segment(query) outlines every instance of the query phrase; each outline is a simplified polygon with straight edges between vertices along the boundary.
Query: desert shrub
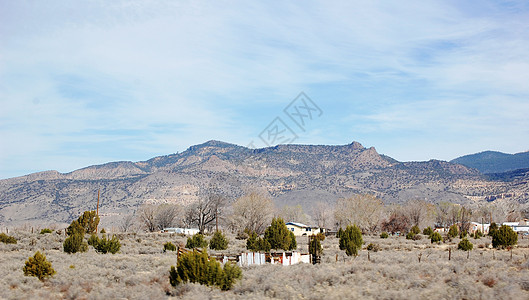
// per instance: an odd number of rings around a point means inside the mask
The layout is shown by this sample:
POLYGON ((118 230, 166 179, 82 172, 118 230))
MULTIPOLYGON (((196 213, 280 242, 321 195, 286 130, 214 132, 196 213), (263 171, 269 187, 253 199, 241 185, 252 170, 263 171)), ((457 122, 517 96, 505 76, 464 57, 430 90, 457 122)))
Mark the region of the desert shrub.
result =
POLYGON ((75 233, 66 238, 63 244, 63 248, 64 252, 71 254, 71 253, 82 252, 86 252, 88 249, 88 245, 83 240, 83 235, 79 234, 80 233, 75 233))
POLYGON ((370 243, 367 247, 367 250, 370 251, 377 252, 381 250, 380 246, 377 244, 370 243))
POLYGON ((416 235, 416 234, 411 231, 406 234, 406 239, 414 239, 416 235))
POLYGON ((343 233, 343 229, 340 227, 336 234, 336 238, 340 238, 341 237, 343 233))
POLYGON ((505 225, 503 225, 498 229, 494 230, 494 232, 492 236, 492 243, 493 247, 498 248, 504 248, 510 246, 516 245, 518 237, 516 232, 509 226, 505 225))
POLYGON ((47 228, 45 228, 41 230, 40 233, 41 234, 45 234, 52 233, 52 230, 47 228))
POLYGON ((293 235, 291 231, 289 231, 284 222, 282 218, 278 217, 273 219, 270 226, 266 229, 264 234, 264 238, 270 245, 272 249, 277 249, 290 250, 294 249, 293 246, 297 246, 296 243, 293 243, 292 240, 293 235))
POLYGON ((92 234, 88 240, 88 245, 90 245, 94 247, 98 244, 100 240, 99 238, 96 234, 92 234))
POLYGON ((324 233, 321 232, 315 235, 320 241, 324 241, 326 237, 324 233))
POLYGON ((467 234, 468 234, 467 231, 462 230, 459 235, 461 239, 466 238, 467 234))
POLYGON ((385 239, 389 237, 388 233, 387 232, 383 232, 380 234, 380 238, 385 239))
POLYGON ((97 252, 105 254, 108 253, 116 254, 120 249, 121 247, 121 244, 117 236, 113 235, 111 239, 109 239, 106 237, 104 237, 98 241, 98 242, 94 247, 97 252))
POLYGON ((413 225, 415 226, 412 226, 409 232, 413 233, 414 234, 420 234, 420 229, 417 225, 413 225))
POLYGON ((106 232, 106 231, 103 227, 100 232, 101 234, 105 234, 106 232))
POLYGON ((293 232, 291 231, 289 231, 290 238, 291 242, 289 247, 288 250, 293 250, 297 249, 297 241, 295 236, 293 232))
POLYGON ((351 256, 351 255, 358 256, 358 249, 360 249, 363 243, 362 234, 360 229, 355 225, 348 225, 345 230, 343 230, 339 240, 339 246, 340 250, 346 250, 346 255, 351 256))
POLYGON ((315 235, 309 238, 309 253, 313 256, 318 256, 322 254, 323 252, 323 248, 321 244, 322 239, 321 238, 320 236, 316 235, 315 235))
POLYGON ((223 235, 221 231, 216 231, 211 240, 210 241, 210 246, 209 244, 210 249, 217 250, 224 250, 228 248, 228 244, 229 242, 227 238, 223 235))
POLYGON ((32 256, 34 257, 29 257, 26 261, 23 270, 25 276, 33 276, 37 277, 41 281, 48 277, 53 276, 56 272, 52 267, 51 263, 46 260, 46 256, 38 251, 32 256))
POLYGON ((481 231, 482 230, 476 230, 474 234, 474 238, 476 239, 480 239, 483 235, 481 231))
POLYGON ((202 234, 198 233, 187 239, 186 246, 186 248, 190 249, 195 248, 205 248, 208 246, 208 242, 207 242, 202 234))
POLYGON ((489 227, 489 231, 488 235, 492 237, 495 231, 498 230, 498 227, 496 223, 494 222, 492 222, 489 227))
POLYGON ((245 240, 249 238, 249 233, 246 231, 239 231, 236 236, 235 239, 240 240, 245 240))
POLYGON ((442 241, 442 237, 440 233, 438 232, 434 232, 430 235, 431 243, 438 243, 442 241))
POLYGON ((263 251, 267 252, 270 251, 271 247, 270 243, 264 239, 260 237, 254 232, 252 232, 248 238, 246 244, 246 248, 251 251, 263 251))
POLYGON ((453 238, 457 237, 459 233, 459 232, 458 228, 456 224, 454 224, 450 226, 448 233, 448 237, 453 238))
POLYGON ((469 251, 473 249, 473 245, 467 238, 463 238, 459 243, 458 245, 458 249, 466 251, 469 251))
POLYGON ((178 260, 176 267, 171 265, 170 274, 170 282, 173 287, 187 282, 197 283, 210 286, 216 286, 224 290, 230 290, 236 280, 242 277, 242 272, 238 266, 229 262, 224 265, 222 269, 220 263, 213 259, 210 260, 206 251, 199 253, 195 250, 193 252, 189 252, 181 255, 178 260))
POLYGON ((0 233, 0 242, 7 244, 16 244, 17 242, 16 238, 15 238, 4 233, 0 233))
POLYGON ((425 235, 429 236, 433 233, 433 229, 429 226, 423 229, 423 235, 425 235))
POLYGON ((164 247, 164 252, 169 251, 176 251, 177 247, 172 243, 171 242, 167 242, 163 245, 164 247))

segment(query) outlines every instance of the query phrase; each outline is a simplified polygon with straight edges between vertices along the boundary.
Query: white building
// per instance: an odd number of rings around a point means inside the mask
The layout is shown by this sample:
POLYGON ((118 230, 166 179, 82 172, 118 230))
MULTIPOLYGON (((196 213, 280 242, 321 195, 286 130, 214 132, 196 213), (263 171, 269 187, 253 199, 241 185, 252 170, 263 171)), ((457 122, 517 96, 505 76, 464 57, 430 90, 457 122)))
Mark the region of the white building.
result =
POLYGON ((505 222, 501 225, 505 225, 510 227, 516 232, 529 232, 529 226, 527 223, 527 221, 523 220, 525 221, 517 222, 505 222))
POLYGON ((469 233, 473 234, 478 230, 480 230, 482 234, 486 234, 485 235, 489 233, 489 230, 490 224, 486 223, 471 222, 469 230, 469 233))
POLYGON ((300 223, 293 222, 289 222, 285 224, 289 230, 293 232, 295 236, 299 236, 312 235, 320 233, 324 233, 323 229, 316 226, 311 226, 300 223))
POLYGON ((198 233, 199 233, 199 229, 195 228, 165 228, 160 232, 165 233, 174 233, 188 235, 194 235, 198 233))

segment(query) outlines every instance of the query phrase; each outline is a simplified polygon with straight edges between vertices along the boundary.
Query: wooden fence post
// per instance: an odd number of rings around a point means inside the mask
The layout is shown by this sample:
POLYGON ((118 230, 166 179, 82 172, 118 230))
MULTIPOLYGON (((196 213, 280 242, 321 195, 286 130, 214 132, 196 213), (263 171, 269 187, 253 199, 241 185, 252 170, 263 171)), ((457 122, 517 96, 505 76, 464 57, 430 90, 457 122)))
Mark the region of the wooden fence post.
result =
POLYGON ((449 255, 448 259, 450 262, 451 258, 451 248, 449 248, 449 255))

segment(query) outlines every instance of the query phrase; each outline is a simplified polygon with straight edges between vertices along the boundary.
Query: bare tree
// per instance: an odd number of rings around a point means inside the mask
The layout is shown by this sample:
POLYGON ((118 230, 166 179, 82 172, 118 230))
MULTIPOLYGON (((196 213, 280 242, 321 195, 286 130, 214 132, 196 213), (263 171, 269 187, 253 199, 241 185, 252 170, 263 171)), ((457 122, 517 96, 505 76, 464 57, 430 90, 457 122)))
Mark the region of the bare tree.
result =
POLYGON ((161 230, 165 228, 172 227, 174 224, 176 219, 180 212, 180 207, 176 205, 172 204, 162 204, 157 207, 156 212, 155 218, 156 226, 161 230))
POLYGON ((423 200, 417 200, 412 200, 406 203, 404 207, 404 212, 408 217, 411 223, 411 225, 415 225, 421 227, 427 222, 430 223, 432 218, 435 213, 435 206, 423 200))
POLYGON ((382 230, 389 232, 393 234, 397 232, 403 233, 408 231, 411 226, 410 221, 407 215, 402 208, 397 206, 398 207, 393 207, 387 220, 382 223, 382 230))
POLYGON ((375 231, 380 222, 384 207, 381 200, 373 195, 367 194, 357 195, 350 198, 343 198, 338 200, 335 207, 335 219, 339 227, 355 224, 361 228, 365 232, 370 232, 375 231))
POLYGON ((312 215, 314 220, 320 228, 328 228, 325 226, 328 226, 332 224, 333 215, 332 214, 332 209, 328 203, 322 202, 317 202, 313 207, 313 211, 312 215))
POLYGON ((221 217, 223 209, 227 202, 227 198, 222 195, 215 193, 208 193, 203 197, 199 198, 199 200, 189 205, 187 209, 185 218, 187 223, 196 225, 201 233, 205 232, 206 227, 211 226, 212 222, 216 221, 218 225, 218 219, 221 217))
POLYGON ((152 204, 143 204, 137 211, 137 215, 140 221, 147 230, 147 231, 152 232, 156 231, 158 226, 157 227, 156 220, 156 212, 157 206, 152 204))
POLYGON ((286 223, 287 222, 292 222, 307 223, 309 222, 309 218, 304 212, 302 206, 298 204, 299 205, 292 206, 286 205, 281 208, 278 212, 278 215, 284 219, 286 223))
POLYGON ((255 192, 251 192, 239 198, 232 204, 232 213, 228 219, 229 221, 230 227, 236 231, 245 231, 255 232, 262 235, 268 224, 270 224, 273 216, 274 209, 274 205, 271 199, 262 193, 255 192))
POLYGON ((120 224, 120 228, 122 232, 126 232, 130 230, 134 224, 135 218, 134 214, 127 214, 122 220, 120 224))

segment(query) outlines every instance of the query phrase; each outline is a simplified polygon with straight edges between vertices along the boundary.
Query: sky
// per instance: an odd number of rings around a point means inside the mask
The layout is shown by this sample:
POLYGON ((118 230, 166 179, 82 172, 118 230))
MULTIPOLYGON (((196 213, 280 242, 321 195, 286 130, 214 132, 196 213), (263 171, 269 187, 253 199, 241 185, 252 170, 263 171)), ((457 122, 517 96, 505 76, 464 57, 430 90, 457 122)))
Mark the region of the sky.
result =
POLYGON ((8 178, 46 170, 68 172, 91 165, 114 161, 141 161, 157 156, 185 151, 189 146, 215 140, 259 148, 280 143, 344 145, 356 141, 401 161, 413 161, 435 159, 450 160, 462 155, 488 150, 516 153, 529 150, 529 1, 519 1, 160 1, 20 1, 0 0, 0 178, 8 178))

